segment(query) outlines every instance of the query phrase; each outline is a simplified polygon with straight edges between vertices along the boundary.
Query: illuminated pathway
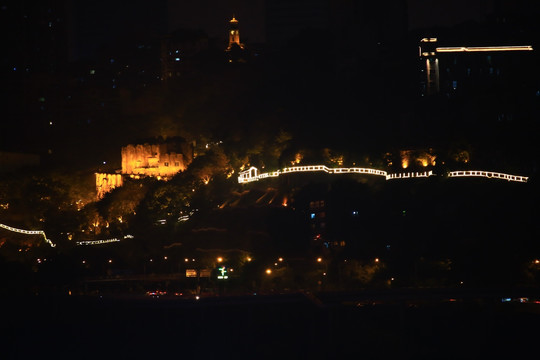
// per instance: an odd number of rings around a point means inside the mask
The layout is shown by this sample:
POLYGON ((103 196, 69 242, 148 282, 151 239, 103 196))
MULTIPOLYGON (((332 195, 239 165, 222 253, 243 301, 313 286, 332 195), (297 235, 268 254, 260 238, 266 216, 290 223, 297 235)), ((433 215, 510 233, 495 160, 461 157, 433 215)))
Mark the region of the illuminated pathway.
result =
MULTIPOLYGON (((121 239, 116 238, 112 238, 110 239, 99 240, 85 241, 80 241, 76 242, 76 245, 82 246, 106 244, 108 243, 112 243, 121 241, 121 239)), ((130 239, 135 238, 131 235, 126 235, 122 238, 125 239, 130 239)))
POLYGON ((46 237, 45 232, 40 230, 36 231, 30 230, 26 230, 14 228, 0 223, 0 227, 13 232, 29 235, 42 235, 44 239, 51 247, 55 247, 56 246, 51 240, 46 237))
MULTIPOLYGON (((382 170, 367 168, 332 168, 322 165, 312 165, 310 166, 298 166, 285 168, 272 172, 259 174, 257 167, 252 167, 247 170, 241 172, 238 178, 238 182, 242 184, 256 181, 267 178, 278 177, 282 174, 305 172, 324 172, 330 174, 342 174, 351 173, 372 175, 384 177, 386 180, 416 178, 426 178, 432 176, 437 176, 431 171, 395 173, 390 174, 382 170)), ((488 171, 472 170, 466 170, 464 171, 453 171, 448 173, 448 177, 483 177, 493 179, 501 179, 509 181, 526 183, 529 177, 488 171)))
MULTIPOLYGON (((47 243, 52 247, 56 246, 51 240, 47 238, 44 231, 38 230, 38 231, 18 229, 0 223, 0 227, 13 232, 29 235, 42 235, 47 243)), ((118 242, 122 240, 117 238, 113 238, 111 239, 100 240, 86 241, 79 241, 75 244, 81 246, 84 245, 97 245, 109 243, 118 242)), ((125 235, 122 239, 130 239, 134 238, 133 235, 125 235)))

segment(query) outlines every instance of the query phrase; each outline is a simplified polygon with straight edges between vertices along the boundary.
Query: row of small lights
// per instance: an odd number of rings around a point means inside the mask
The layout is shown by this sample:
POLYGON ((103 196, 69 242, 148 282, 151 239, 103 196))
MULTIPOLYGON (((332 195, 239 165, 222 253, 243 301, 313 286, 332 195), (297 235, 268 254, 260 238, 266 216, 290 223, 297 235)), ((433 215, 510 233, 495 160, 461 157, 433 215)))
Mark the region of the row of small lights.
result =
POLYGON ((132 239, 135 237, 132 235, 127 234, 129 235, 125 235, 122 239, 115 238, 99 240, 86 241, 82 241, 76 242, 76 245, 82 246, 87 245, 85 246, 92 245, 97 245, 109 243, 118 242, 122 240, 123 239, 132 239))
MULTIPOLYGON (((56 246, 51 240, 47 238, 45 232, 41 230, 27 230, 14 228, 4 224, 0 223, 0 227, 13 232, 29 235, 42 235, 47 243, 52 247, 56 246)), ((96 240, 88 241, 82 241, 76 242, 76 245, 96 245, 109 243, 118 242, 122 240, 117 238, 113 238, 111 239, 96 240)), ((128 234, 123 237, 123 239, 131 239, 135 236, 128 234)))
POLYGON ((6 230, 18 233, 30 235, 41 235, 45 238, 44 239, 51 247, 55 247, 56 245, 49 239, 47 237, 44 231, 38 230, 37 231, 20 229, 14 228, 0 223, 0 227, 6 229, 6 230))
MULTIPOLYGON (((329 174, 358 173, 371 175, 384 176, 386 180, 421 177, 428 177, 436 175, 432 171, 399 173, 388 174, 386 171, 368 168, 329 168, 323 165, 315 165, 311 166, 299 166, 287 168, 268 173, 264 173, 253 176, 251 175, 252 171, 258 172, 257 168, 253 167, 240 173, 238 180, 239 183, 247 183, 270 177, 277 177, 284 173, 303 172, 317 172, 322 171, 329 174)), ((474 170, 468 170, 464 171, 455 171, 448 173, 448 177, 481 177, 502 179, 507 181, 524 182, 528 182, 528 177, 488 171, 474 170)))

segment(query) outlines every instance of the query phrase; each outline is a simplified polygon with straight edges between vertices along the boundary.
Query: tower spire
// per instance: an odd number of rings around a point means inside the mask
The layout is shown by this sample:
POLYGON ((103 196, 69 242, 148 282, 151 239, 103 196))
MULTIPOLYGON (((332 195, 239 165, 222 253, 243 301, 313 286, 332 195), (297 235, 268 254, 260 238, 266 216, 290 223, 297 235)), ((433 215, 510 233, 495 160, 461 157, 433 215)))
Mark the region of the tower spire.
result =
POLYGON ((229 43, 227 49, 227 51, 231 50, 232 46, 235 44, 241 48, 243 50, 244 46, 240 41, 240 39, 238 27, 238 21, 235 17, 234 12, 232 18, 229 22, 230 23, 229 36, 229 43))

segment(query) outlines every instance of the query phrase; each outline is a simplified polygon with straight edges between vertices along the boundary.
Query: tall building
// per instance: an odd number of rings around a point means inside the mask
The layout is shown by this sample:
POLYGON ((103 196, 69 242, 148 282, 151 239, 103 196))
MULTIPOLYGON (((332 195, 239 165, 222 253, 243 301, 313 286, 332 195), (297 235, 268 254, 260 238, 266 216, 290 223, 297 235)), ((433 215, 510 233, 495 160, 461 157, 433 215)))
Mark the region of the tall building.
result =
POLYGON ((193 147, 183 139, 179 138, 166 139, 155 139, 150 143, 146 142, 143 144, 130 144, 121 148, 122 168, 114 173, 95 173, 96 183, 97 198, 100 199, 107 193, 116 188, 123 186, 124 181, 124 177, 128 177, 137 179, 145 177, 153 177, 159 180, 168 180, 179 172, 184 171, 193 159, 193 147))
POLYGON ((231 51, 232 47, 236 45, 242 49, 244 48, 244 46, 240 41, 240 36, 238 26, 238 20, 236 20, 233 14, 233 18, 230 20, 229 39, 229 43, 227 49, 227 51, 231 51))
POLYGON ((226 51, 227 56, 230 63, 243 63, 247 61, 247 56, 244 44, 240 42, 240 37, 238 25, 238 20, 233 16, 229 23, 229 38, 228 45, 226 51))
POLYGON ((529 70, 534 66, 532 54, 533 46, 529 44, 482 46, 439 46, 438 38, 421 38, 419 49, 419 54, 422 64, 421 70, 422 74, 422 95, 433 95, 441 93, 448 97, 456 96, 459 92, 467 94, 480 90, 496 90, 497 87, 515 85, 519 82, 525 82, 529 70))
POLYGON ((207 35, 202 31, 183 29, 178 29, 167 36, 161 39, 161 54, 160 58, 161 68, 161 80, 166 80, 172 78, 183 76, 193 71, 196 63, 193 59, 205 51, 209 50, 209 40, 207 35))
POLYGON ((414 123, 409 124, 407 136, 418 144, 430 138, 430 146, 441 147, 453 146, 469 147, 472 163, 502 171, 519 170, 534 171, 536 160, 533 155, 537 141, 534 129, 540 112, 540 95, 537 44, 530 41, 530 33, 513 32, 500 24, 464 24, 442 31, 441 35, 425 37, 420 40, 418 51, 420 84, 418 104, 415 114, 414 123))
POLYGON ((267 45, 270 51, 278 51, 288 46, 290 42, 310 29, 328 28, 328 0, 275 0, 266 2, 266 39, 267 45))

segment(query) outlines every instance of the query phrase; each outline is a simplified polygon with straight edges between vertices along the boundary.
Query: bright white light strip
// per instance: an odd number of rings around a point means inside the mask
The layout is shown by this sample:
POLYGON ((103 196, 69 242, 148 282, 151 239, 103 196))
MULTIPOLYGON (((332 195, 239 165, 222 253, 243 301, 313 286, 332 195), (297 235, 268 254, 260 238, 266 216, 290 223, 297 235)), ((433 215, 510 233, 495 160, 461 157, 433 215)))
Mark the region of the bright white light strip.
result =
POLYGON ((533 47, 529 45, 527 46, 495 46, 473 47, 440 47, 436 48, 436 52, 481 52, 504 51, 532 51, 533 47))
POLYGON ((245 171, 241 172, 238 178, 238 183, 246 183, 270 177, 277 177, 283 174, 299 172, 315 172, 322 171, 330 174, 353 173, 358 173, 382 176, 387 176, 387 172, 381 170, 366 168, 329 168, 323 165, 313 165, 311 166, 298 166, 286 168, 269 173, 265 173, 254 176, 251 175, 251 172, 257 169, 253 167, 245 171))
POLYGON ((51 247, 55 247, 56 246, 51 240, 47 238, 45 232, 40 230, 36 231, 19 229, 15 228, 2 224, 0 224, 0 227, 13 232, 30 235, 41 235, 45 238, 44 239, 51 247))
POLYGON ((112 238, 114 239, 97 240, 91 241, 80 241, 75 244, 77 245, 95 245, 104 244, 108 243, 119 242, 120 240, 116 238, 112 238))
POLYGON ((430 176, 434 176, 432 171, 426 171, 424 172, 416 172, 402 173, 398 173, 390 174, 386 175, 386 180, 396 179, 415 178, 419 178, 421 177, 426 178, 430 176))
MULTIPOLYGON (((256 175, 250 175, 253 173, 258 173, 257 169, 253 167, 240 173, 237 181, 242 184, 257 181, 261 179, 272 177, 277 177, 284 174, 299 172, 317 172, 322 171, 329 174, 358 173, 371 175, 384 176, 386 180, 413 178, 425 178, 436 175, 432 171, 400 173, 388 174, 386 171, 368 168, 329 168, 323 165, 315 165, 311 166, 301 166, 291 167, 269 173, 265 173, 256 175)), ((501 179, 509 181, 524 182, 528 182, 528 177, 487 171, 454 171, 449 173, 449 177, 483 177, 501 179)))
MULTIPOLYGON (((80 241, 75 244, 77 245, 96 245, 109 243, 118 242, 122 240, 116 238, 112 238, 112 239, 99 240, 87 241, 80 241)), ((134 238, 134 236, 130 235, 125 235, 123 238, 123 239, 134 238)))
POLYGON ((466 171, 454 171, 449 173, 449 177, 479 177, 494 178, 501 179, 509 181, 522 182, 527 182, 529 177, 508 174, 493 172, 474 170, 468 170, 466 171))

